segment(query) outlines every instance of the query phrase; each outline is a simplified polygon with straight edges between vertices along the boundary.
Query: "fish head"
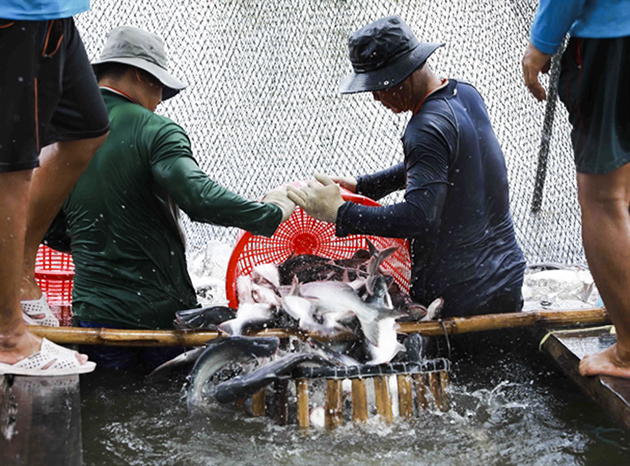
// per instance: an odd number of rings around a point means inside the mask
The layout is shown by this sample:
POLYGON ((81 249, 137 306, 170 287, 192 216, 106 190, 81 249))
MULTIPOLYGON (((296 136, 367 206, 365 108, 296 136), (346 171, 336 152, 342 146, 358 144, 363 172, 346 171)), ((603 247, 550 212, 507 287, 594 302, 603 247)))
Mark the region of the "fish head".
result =
POLYGON ((227 320, 234 318, 236 314, 236 310, 226 306, 211 306, 209 307, 178 311, 175 314, 174 327, 181 329, 204 329, 215 330, 217 325, 227 320))
POLYGON ((267 286, 254 283, 252 282, 251 293, 252 298, 255 303, 267 303, 275 305, 279 305, 281 304, 279 295, 277 294, 275 290, 267 286))
POLYGON ((391 309, 393 306, 391 298, 388 291, 390 283, 385 276, 379 274, 371 277, 371 285, 368 286, 368 295, 365 300, 368 303, 377 306, 391 309), (369 293, 370 287, 372 292, 371 294, 369 293))
POLYGON ((260 285, 267 285, 277 289, 280 285, 280 277, 278 269, 276 265, 272 263, 267 263, 254 266, 251 272, 251 277, 253 282, 260 285))

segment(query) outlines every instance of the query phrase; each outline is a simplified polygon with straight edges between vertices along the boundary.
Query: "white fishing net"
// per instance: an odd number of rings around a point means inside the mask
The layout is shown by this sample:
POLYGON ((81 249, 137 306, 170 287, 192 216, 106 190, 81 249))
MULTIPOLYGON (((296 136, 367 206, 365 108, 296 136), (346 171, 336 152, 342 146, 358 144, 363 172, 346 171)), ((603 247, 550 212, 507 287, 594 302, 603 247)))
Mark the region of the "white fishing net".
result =
MULTIPOLYGON (((402 160, 401 138, 408 116, 395 116, 365 94, 341 97, 337 89, 339 79, 351 69, 347 55, 347 37, 355 30, 379 18, 399 13, 422 41, 447 43, 428 62, 441 76, 465 80, 475 85, 484 97, 499 140, 506 155, 511 190, 511 206, 518 239, 529 262, 584 263, 573 164, 566 113, 562 105, 537 103, 524 87, 520 63, 537 2, 533 0, 407 0, 277 0, 270 2, 243 0, 93 0, 92 11, 79 15, 77 22, 91 59, 98 56, 109 30, 119 25, 132 25, 157 33, 165 39, 173 73, 191 85, 157 111, 182 124, 192 140, 194 153, 202 168, 216 181, 247 198, 256 199, 270 189, 294 180, 311 178, 314 172, 357 175, 382 169, 402 160)), ((233 245, 236 230, 195 223, 183 220, 190 253, 202 251, 211 240, 233 245)), ((393 196, 384 202, 392 202, 401 197, 393 196)))

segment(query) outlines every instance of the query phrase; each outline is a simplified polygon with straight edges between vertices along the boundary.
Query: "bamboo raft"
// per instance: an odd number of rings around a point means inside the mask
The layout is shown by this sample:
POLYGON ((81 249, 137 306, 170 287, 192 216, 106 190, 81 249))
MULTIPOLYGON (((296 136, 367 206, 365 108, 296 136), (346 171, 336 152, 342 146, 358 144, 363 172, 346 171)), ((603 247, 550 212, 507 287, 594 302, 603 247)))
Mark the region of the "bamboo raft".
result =
MULTIPOLYGON (((368 388, 373 389, 377 415, 386 422, 393 422, 392 402, 398 401, 400 418, 408 418, 431 406, 444 411, 450 409, 447 394, 450 363, 446 360, 435 360, 401 366, 394 364, 356 368, 322 368, 296 371, 291 379, 295 384, 297 423, 301 430, 307 430, 310 426, 309 390, 314 379, 325 379, 325 427, 332 430, 343 423, 343 396, 342 381, 349 378, 352 382, 350 402, 353 422, 366 422, 370 414, 367 401, 368 388), (395 377, 397 385, 398 400, 391 399, 388 381, 389 377, 395 377)), ((400 323, 400 333, 435 336, 530 326, 547 328, 560 325, 594 325, 610 322, 603 307, 584 310, 540 311, 453 318, 437 321, 400 323)), ((61 327, 31 327, 32 332, 61 344, 93 344, 123 346, 176 346, 189 347, 202 345, 220 336, 218 332, 206 331, 156 330, 129 330, 61 327)), ((269 390, 262 390, 251 398, 251 411, 254 416, 270 416, 280 425, 288 425, 289 413, 289 380, 280 380, 274 384, 271 394, 275 402, 272 412, 268 412, 267 401, 269 390)), ((310 336, 317 339, 318 335, 307 335, 291 329, 267 329, 250 335, 257 336, 275 336, 281 338, 310 336)), ((355 338, 354 334, 342 334, 338 338, 355 338)), ((244 399, 238 405, 246 404, 244 399)))
MULTIPOLYGON (((444 411, 449 410, 448 389, 450 364, 448 360, 441 359, 414 363, 405 363, 371 366, 359 366, 361 370, 354 368, 323 368, 296 370, 291 379, 295 383, 297 423, 301 430, 306 430, 310 427, 309 409, 309 389, 314 379, 325 379, 325 427, 332 430, 344 422, 342 381, 348 378, 352 383, 351 397, 352 421, 366 422, 370 414, 367 404, 368 389, 373 389, 377 415, 386 422, 393 422, 393 411, 388 379, 394 377, 397 385, 399 413, 401 418, 409 418, 423 410, 432 407, 444 411)), ((417 333, 430 336, 440 336, 521 327, 531 327, 543 333, 560 326, 589 326, 610 323, 604 308, 587 309, 554 311, 545 310, 515 313, 452 318, 437 321, 421 322, 401 322, 399 332, 406 334, 417 333)), ((98 328, 42 327, 29 327, 33 333, 47 338, 59 344, 76 344, 126 346, 175 346, 190 347, 203 345, 221 335, 215 331, 148 330, 125 330, 98 328)), ((274 384, 272 395, 276 401, 272 412, 268 412, 266 401, 268 390, 262 390, 251 398, 251 409, 254 416, 270 415, 280 425, 288 425, 289 413, 289 380, 283 379, 274 384)), ((309 336, 316 339, 319 335, 307 335, 291 329, 267 329, 249 334, 255 336, 275 336, 281 338, 309 336)), ((542 347, 546 350, 555 341, 549 338, 542 347)), ((344 339, 355 338, 354 334, 342 334, 338 338, 344 339)))

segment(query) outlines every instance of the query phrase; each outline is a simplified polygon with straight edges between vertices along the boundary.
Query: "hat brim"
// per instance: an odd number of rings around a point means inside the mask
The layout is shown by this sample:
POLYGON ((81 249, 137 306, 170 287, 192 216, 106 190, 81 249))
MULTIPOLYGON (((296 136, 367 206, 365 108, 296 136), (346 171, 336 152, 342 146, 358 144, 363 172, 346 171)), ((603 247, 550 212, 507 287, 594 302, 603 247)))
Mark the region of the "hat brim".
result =
POLYGON ((343 78, 339 85, 339 91, 343 94, 347 94, 378 91, 390 88, 402 82, 424 63, 435 50, 446 44, 430 43, 421 43, 409 53, 393 63, 383 68, 369 72, 357 73, 351 73, 343 78))
POLYGON ((113 58, 92 62, 93 67, 108 63, 119 63, 134 66, 148 72, 161 82, 163 86, 162 100, 164 101, 169 99, 188 86, 162 68, 152 63, 140 58, 126 58, 113 58))

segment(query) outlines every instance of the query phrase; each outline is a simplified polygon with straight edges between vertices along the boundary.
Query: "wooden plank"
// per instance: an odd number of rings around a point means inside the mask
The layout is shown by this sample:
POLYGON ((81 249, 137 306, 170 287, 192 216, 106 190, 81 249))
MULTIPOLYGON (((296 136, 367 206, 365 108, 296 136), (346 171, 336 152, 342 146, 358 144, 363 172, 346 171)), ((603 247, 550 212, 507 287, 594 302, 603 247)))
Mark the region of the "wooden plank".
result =
POLYGON ((296 382, 297 404, 297 417, 298 425, 300 429, 305 430, 309 429, 310 425, 309 412, 309 404, 308 379, 297 379, 296 382))
POLYGON ((266 391, 264 387, 252 396, 252 413, 254 417, 260 417, 265 416, 266 412, 266 391))
POLYGON ((354 378, 352 381, 352 414, 354 422, 366 422, 368 419, 368 413, 367 392, 365 380, 364 378, 354 378))
POLYGON ((426 395, 425 374, 421 373, 421 374, 413 374, 416 396, 417 408, 419 412, 428 408, 428 401, 426 395))
POLYGON ((610 333, 611 325, 594 329, 580 329, 576 331, 559 331, 549 332, 537 331, 532 333, 541 340, 541 349, 549 354, 556 362, 564 373, 568 376, 589 396, 600 405, 619 423, 625 428, 630 430, 630 380, 606 376, 584 377, 579 374, 579 363, 584 355, 598 352, 612 345, 616 340, 616 336, 610 333))
POLYGON ((83 463, 81 433, 81 413, 79 383, 79 375, 61 377, 44 377, 0 376, 0 465, 5 466, 27 465, 31 466, 50 465, 78 466, 83 463))
POLYGON ((400 417, 408 418, 413 416, 413 407, 412 384, 411 376, 407 374, 401 374, 397 376, 398 389, 399 403, 399 409, 400 417))
POLYGON ((393 416, 390 396, 389 391, 387 376, 377 376, 373 377, 374 385, 377 414, 381 416, 384 421, 390 423, 393 421, 393 416))
POLYGON ((450 409, 447 392, 449 380, 449 375, 447 371, 439 371, 440 378, 440 382, 442 399, 442 410, 445 412, 450 409))
POLYGON ((342 380, 336 379, 327 379, 325 410, 325 425, 326 429, 331 430, 342 424, 343 420, 342 415, 343 404, 342 403, 342 397, 343 393, 342 388, 342 380))
POLYGON ((438 409, 443 410, 442 400, 441 398, 439 385, 438 374, 435 372, 431 372, 428 374, 429 386, 430 390, 433 395, 436 404, 438 409))

